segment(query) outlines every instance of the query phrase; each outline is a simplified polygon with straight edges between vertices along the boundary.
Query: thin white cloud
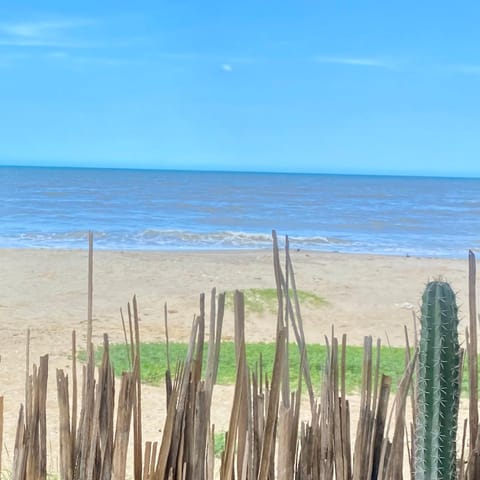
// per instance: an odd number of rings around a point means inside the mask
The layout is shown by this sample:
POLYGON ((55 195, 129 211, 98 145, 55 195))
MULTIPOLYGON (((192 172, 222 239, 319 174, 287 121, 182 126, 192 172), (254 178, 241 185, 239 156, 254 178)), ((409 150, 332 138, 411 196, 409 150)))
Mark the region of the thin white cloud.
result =
POLYGON ((90 42, 79 41, 71 37, 76 31, 82 28, 96 23, 95 20, 83 18, 70 18, 66 19, 46 20, 36 21, 4 22, 0 23, 0 46, 23 47, 51 47, 82 48, 91 46, 90 42))
POLYGON ((394 68, 395 66, 393 62, 378 58, 374 57, 352 57, 330 56, 314 56, 313 61, 317 63, 332 64, 345 65, 363 67, 383 68, 388 69, 394 68))
POLYGON ((0 46, 9 47, 41 47, 64 48, 94 48, 103 45, 97 43, 89 42, 65 40, 61 39, 53 39, 49 40, 45 39, 32 40, 26 39, 8 38, 4 38, 0 37, 0 46))
MULTIPOLYGON (((227 73, 232 72, 236 64, 245 63, 254 63, 257 59, 246 56, 235 57, 224 53, 215 54, 211 53, 190 51, 165 51, 151 50, 155 43, 150 39, 142 37, 118 38, 105 37, 105 31, 99 32, 96 26, 101 23, 100 19, 73 17, 53 17, 34 21, 22 21, 0 22, 0 47, 12 47, 16 52, 25 51, 34 58, 64 61, 79 65, 95 64, 109 66, 136 63, 152 63, 161 61, 196 62, 208 62, 212 65, 219 65, 222 70, 227 73), (129 51, 125 52, 123 48, 133 46, 142 47, 139 51, 144 53, 139 58, 131 57, 129 51), (104 49, 103 55, 97 55, 104 49), (109 49, 116 49, 112 53, 109 49)), ((10 50, 6 48, 1 50, 10 50)))
POLYGON ((0 32, 13 37, 34 38, 42 38, 56 35, 57 34, 62 31, 69 30, 91 24, 93 20, 81 18, 83 19, 68 19, 53 21, 22 22, 0 23, 0 32))

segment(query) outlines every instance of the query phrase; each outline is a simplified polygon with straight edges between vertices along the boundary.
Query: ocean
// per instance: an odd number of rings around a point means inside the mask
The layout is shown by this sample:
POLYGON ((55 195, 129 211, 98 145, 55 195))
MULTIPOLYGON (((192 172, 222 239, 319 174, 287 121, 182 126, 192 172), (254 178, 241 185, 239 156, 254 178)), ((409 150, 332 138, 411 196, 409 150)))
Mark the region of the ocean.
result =
POLYGON ((134 250, 211 250, 271 248, 271 232, 274 228, 281 238, 288 233, 291 249, 433 257, 466 258, 469 249, 480 249, 480 179, 302 174, 243 173, 101 169, 14 167, 0 167, 0 248, 86 248, 88 231, 94 231, 95 249, 134 250))

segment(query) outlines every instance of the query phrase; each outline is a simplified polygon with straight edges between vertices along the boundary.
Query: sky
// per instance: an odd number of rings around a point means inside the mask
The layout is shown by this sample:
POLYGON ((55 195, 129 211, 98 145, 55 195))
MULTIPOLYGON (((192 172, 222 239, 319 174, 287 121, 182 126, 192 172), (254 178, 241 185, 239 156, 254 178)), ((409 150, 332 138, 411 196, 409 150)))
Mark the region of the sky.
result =
POLYGON ((180 0, 123 2, 116 0, 69 2, 63 0, 23 1, 0 1, 0 165, 27 165, 261 171, 462 176, 480 176, 480 4, 445 1, 360 2, 338 1, 184 1, 180 0))

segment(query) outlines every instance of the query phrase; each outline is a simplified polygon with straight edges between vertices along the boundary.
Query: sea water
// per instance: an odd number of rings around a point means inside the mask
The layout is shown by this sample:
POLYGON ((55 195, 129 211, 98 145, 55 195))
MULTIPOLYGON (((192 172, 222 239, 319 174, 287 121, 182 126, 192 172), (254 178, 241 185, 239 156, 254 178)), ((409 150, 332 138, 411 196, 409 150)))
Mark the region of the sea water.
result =
POLYGON ((203 250, 271 248, 271 229, 276 229, 279 236, 289 235, 291 248, 325 251, 462 258, 467 256, 468 249, 480 249, 480 179, 304 174, 202 172, 178 171, 63 168, 0 167, 0 247, 27 248, 86 248, 88 231, 94 231, 95 249, 138 250, 203 250))

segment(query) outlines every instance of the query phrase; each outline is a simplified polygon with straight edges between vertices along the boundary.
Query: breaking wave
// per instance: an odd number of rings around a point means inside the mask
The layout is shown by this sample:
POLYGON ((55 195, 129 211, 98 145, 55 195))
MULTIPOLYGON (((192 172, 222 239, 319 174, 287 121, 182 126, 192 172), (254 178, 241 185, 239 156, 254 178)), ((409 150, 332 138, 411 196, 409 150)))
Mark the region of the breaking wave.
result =
MULTIPOLYGON (((109 249, 147 250, 156 249, 192 250, 201 249, 209 250, 222 249, 257 249, 272 248, 272 237, 270 233, 230 231, 204 232, 197 232, 167 229, 168 230, 147 229, 139 232, 130 231, 118 232, 93 231, 96 248, 109 249)), ((51 233, 41 232, 23 233, 16 236, 0 237, 0 247, 20 247, 29 248, 33 247, 62 248, 87 248, 88 231, 72 231, 51 233)), ((338 238, 333 238, 321 236, 295 236, 289 238, 291 248, 314 249, 326 249, 341 245, 346 246, 351 242, 338 238)), ((278 233, 279 243, 284 245, 284 234, 278 233)))

